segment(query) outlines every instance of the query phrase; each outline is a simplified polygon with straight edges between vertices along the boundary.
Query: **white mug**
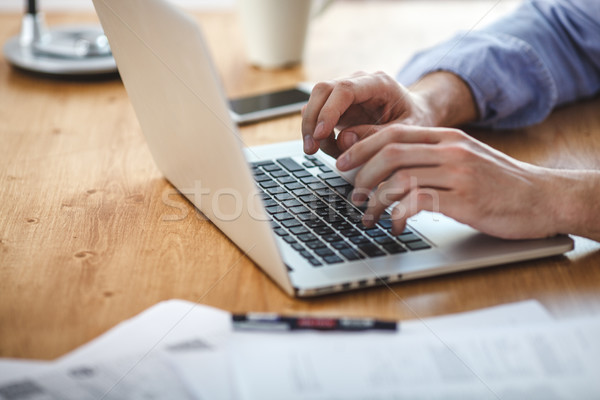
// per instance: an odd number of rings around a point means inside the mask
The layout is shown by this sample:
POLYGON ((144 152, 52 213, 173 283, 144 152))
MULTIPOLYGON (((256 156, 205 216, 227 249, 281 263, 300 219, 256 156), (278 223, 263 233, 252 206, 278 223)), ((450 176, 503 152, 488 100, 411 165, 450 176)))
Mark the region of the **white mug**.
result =
POLYGON ((306 36, 310 19, 314 16, 320 14, 333 0, 326 0, 316 1, 310 0, 238 0, 238 8, 248 56, 250 63, 258 67, 267 69, 282 68, 301 63, 303 54, 306 36))

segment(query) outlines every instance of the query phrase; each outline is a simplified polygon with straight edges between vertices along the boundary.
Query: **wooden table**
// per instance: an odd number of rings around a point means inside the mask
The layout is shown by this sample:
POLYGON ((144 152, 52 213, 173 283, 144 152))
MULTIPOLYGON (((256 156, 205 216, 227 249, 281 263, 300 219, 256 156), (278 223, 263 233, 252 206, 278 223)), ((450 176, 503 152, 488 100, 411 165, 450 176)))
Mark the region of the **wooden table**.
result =
MULTIPOLYGON (((153 162, 120 80, 86 82, 50 80, 11 69, 2 59, 0 71, 0 357, 53 359, 96 337, 114 325, 165 299, 179 298, 236 311, 270 311, 286 313, 312 313, 404 319, 433 316, 533 298, 539 300, 557 317, 600 313, 600 244, 576 237, 576 249, 562 256, 422 280, 302 301, 288 297, 209 222, 200 217, 162 177, 153 162)), ((235 96, 293 85, 299 81, 315 81, 342 76, 358 70, 394 72, 416 49, 435 43, 460 28, 471 29, 512 8, 515 2, 450 1, 338 2, 311 26, 304 66, 284 71, 259 71, 247 65, 235 14, 229 12, 199 13, 228 95, 235 96)), ((600 99, 595 99, 558 110, 545 123, 533 128, 511 132, 472 132, 484 141, 520 159, 543 165, 565 168, 600 168, 600 99)), ((253 145, 299 138, 300 117, 292 116, 242 128, 244 142, 253 145)), ((0 43, 19 31, 20 15, 3 13, 0 17, 0 43)), ((95 21, 93 14, 50 14, 48 23, 95 21)))

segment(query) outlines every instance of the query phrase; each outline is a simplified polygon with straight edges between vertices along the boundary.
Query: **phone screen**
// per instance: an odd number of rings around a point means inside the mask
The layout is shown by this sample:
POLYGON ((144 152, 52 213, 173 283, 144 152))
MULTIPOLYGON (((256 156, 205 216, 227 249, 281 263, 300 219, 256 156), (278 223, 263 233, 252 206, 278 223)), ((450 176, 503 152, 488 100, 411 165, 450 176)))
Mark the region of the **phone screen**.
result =
POLYGON ((284 106, 300 103, 306 103, 310 97, 309 93, 296 89, 287 89, 289 90, 284 90, 260 95, 236 99, 230 101, 230 108, 236 113, 242 115, 284 106))

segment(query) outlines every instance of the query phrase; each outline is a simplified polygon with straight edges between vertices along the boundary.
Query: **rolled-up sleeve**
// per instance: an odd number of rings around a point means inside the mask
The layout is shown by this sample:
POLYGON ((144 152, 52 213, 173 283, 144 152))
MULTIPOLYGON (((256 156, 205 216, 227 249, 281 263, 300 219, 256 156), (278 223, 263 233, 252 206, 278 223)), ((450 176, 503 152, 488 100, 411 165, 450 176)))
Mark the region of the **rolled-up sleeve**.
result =
POLYGON ((398 80, 405 85, 411 85, 427 74, 436 71, 449 71, 461 77, 469 86, 473 94, 479 113, 477 125, 499 129, 510 129, 534 124, 544 120, 556 106, 600 93, 600 1, 594 0, 535 0, 524 3, 517 10, 484 29, 460 34, 449 40, 415 55, 398 74, 398 80))

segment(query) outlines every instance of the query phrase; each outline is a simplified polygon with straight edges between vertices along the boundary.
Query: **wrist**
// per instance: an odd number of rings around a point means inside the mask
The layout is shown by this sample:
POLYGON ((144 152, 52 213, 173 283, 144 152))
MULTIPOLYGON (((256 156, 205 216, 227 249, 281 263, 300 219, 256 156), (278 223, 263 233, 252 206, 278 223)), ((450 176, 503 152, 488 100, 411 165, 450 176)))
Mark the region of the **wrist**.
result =
POLYGON ((438 71, 426 75, 410 87, 409 89, 414 96, 416 102, 429 126, 438 126, 453 127, 462 125, 477 120, 478 113, 474 98, 468 85, 459 77, 453 73, 442 71, 438 71))
POLYGON ((600 206, 597 201, 600 196, 600 171, 555 170, 551 170, 554 182, 551 195, 548 199, 552 205, 551 216, 556 228, 557 233, 577 235, 600 241, 600 206))

